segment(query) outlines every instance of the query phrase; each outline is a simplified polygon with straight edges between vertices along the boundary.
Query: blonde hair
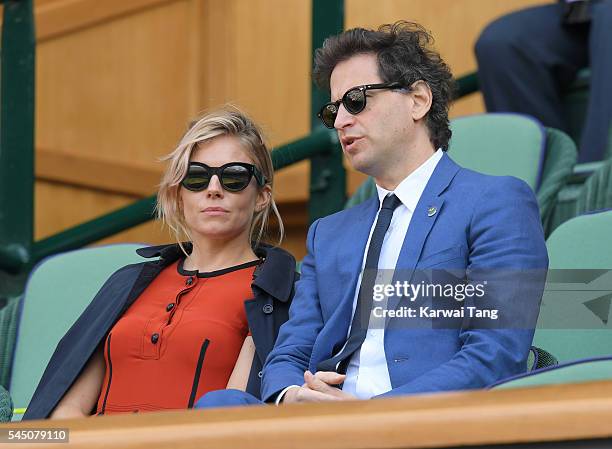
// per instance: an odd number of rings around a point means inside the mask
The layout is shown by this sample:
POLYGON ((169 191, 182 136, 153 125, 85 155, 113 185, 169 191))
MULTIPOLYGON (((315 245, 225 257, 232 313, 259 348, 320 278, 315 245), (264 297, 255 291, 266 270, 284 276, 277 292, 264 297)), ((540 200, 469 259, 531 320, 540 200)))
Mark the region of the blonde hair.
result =
MULTIPOLYGON (((186 175, 190 158, 199 145, 220 136, 230 136, 238 139, 257 167, 265 177, 266 185, 273 189, 274 172, 271 158, 261 130, 245 113, 232 106, 226 106, 220 109, 209 112, 193 121, 175 149, 160 160, 170 161, 162 177, 157 196, 156 215, 171 231, 182 249, 181 242, 185 239, 192 241, 191 236, 180 207, 180 194, 181 182, 186 175)), ((273 212, 279 223, 279 235, 278 244, 282 241, 284 234, 284 227, 276 205, 271 193, 270 199, 266 207, 260 211, 255 211, 252 218, 249 233, 250 239, 254 249, 258 246, 262 238, 266 236, 269 215, 273 212)), ((262 189, 264 185, 257 188, 262 189)))

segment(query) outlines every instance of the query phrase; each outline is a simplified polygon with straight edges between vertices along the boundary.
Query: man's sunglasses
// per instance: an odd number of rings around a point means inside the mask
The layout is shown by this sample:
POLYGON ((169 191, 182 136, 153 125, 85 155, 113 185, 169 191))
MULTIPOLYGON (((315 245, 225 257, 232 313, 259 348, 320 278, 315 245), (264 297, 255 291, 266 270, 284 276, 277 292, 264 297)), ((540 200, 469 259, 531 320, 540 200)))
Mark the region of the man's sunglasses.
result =
POLYGON ((239 162, 231 162, 218 167, 211 167, 205 164, 197 162, 190 162, 188 168, 187 173, 181 182, 182 186, 191 191, 201 191, 207 188, 213 176, 217 175, 222 187, 229 192, 236 192, 244 190, 249 184, 252 177, 255 177, 256 181, 259 186, 265 186, 266 179, 258 168, 251 164, 239 162))
POLYGON ((403 88, 402 84, 395 82, 388 83, 372 84, 357 86, 350 89, 343 95, 342 99, 334 102, 329 102, 323 106, 317 115, 327 128, 333 129, 341 102, 349 113, 355 115, 363 111, 366 106, 366 92, 369 90, 403 88))

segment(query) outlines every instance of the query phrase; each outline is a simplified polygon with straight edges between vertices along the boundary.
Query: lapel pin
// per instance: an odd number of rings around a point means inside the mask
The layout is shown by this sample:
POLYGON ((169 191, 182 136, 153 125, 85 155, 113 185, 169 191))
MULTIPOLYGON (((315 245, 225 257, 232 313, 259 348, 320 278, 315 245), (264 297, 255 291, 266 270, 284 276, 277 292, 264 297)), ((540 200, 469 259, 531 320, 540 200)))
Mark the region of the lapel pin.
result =
POLYGON ((431 217, 436 214, 437 210, 434 206, 430 206, 427 211, 428 217, 431 217))

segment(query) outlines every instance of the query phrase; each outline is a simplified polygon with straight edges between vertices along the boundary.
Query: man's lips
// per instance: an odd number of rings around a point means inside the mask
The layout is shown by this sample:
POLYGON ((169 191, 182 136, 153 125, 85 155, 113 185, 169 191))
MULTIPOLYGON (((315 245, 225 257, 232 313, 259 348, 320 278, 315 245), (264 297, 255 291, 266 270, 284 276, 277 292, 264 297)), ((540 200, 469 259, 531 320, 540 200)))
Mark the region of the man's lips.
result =
POLYGON ((345 151, 349 151, 349 152, 354 148, 354 144, 362 138, 361 136, 343 136, 341 139, 342 146, 344 147, 345 151))

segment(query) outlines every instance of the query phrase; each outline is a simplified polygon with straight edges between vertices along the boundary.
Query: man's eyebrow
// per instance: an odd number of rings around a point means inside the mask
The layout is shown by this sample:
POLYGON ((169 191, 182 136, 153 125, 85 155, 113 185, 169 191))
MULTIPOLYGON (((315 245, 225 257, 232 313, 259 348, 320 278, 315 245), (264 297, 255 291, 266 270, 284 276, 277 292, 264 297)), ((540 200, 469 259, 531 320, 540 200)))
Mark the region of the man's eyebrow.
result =
POLYGON ((340 95, 340 97, 334 100, 332 96, 330 91, 330 102, 334 103, 340 101, 349 90, 354 89, 355 86, 351 87, 349 87, 345 92, 340 95))

